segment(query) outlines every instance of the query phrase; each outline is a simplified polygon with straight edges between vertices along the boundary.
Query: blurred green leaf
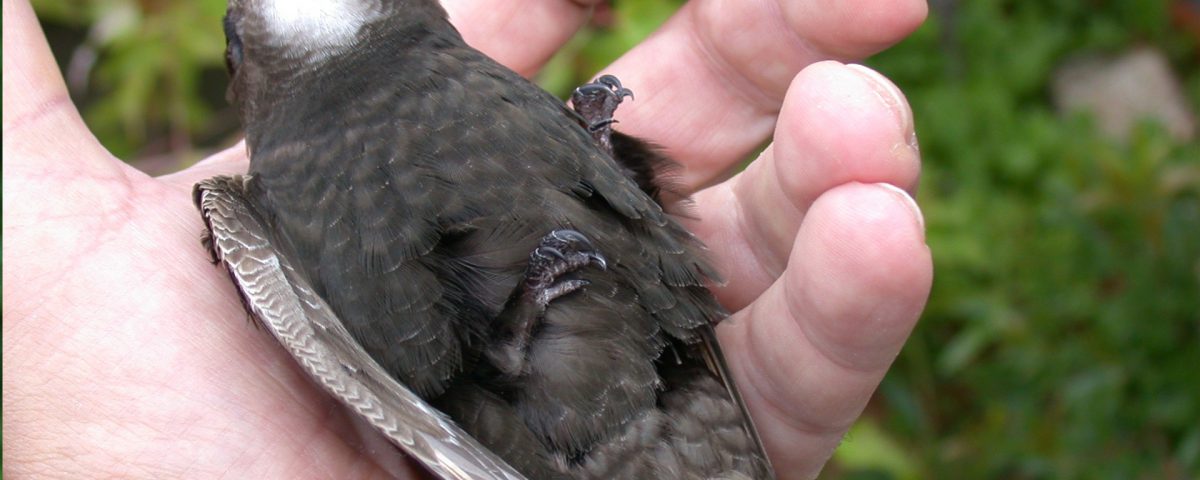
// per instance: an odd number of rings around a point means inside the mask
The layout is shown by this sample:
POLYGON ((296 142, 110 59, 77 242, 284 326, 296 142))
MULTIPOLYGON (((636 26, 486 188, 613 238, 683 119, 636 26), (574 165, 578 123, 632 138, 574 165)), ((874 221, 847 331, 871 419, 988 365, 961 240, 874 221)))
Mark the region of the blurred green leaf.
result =
POLYGON ((228 124, 217 124, 212 111, 226 106, 205 102, 204 88, 222 90, 224 85, 203 85, 197 81, 205 71, 223 69, 224 40, 220 21, 225 5, 224 0, 202 0, 183 2, 144 0, 47 1, 37 0, 32 3, 43 21, 84 28, 82 45, 53 45, 62 52, 58 57, 67 61, 66 71, 82 74, 77 78, 70 75, 77 102, 82 103, 84 118, 102 143, 115 154, 122 157, 148 154, 147 147, 161 152, 191 148, 193 136, 232 130, 228 124))
POLYGON ((835 459, 847 472, 848 476, 862 476, 862 472, 874 472, 873 478, 886 478, 894 480, 910 480, 922 478, 919 474, 917 465, 913 463, 909 455, 896 439, 891 437, 880 428, 874 421, 866 420, 855 423, 835 453, 835 459))

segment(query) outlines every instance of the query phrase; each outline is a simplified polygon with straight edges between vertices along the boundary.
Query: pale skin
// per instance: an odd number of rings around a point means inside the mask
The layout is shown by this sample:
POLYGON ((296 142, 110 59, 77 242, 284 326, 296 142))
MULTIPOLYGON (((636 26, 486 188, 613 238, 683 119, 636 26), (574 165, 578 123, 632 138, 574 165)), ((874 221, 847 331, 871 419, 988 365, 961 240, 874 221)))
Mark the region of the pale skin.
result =
MULTIPOLYGON (((656 141, 687 167, 681 181, 697 192, 689 227, 705 241, 728 283, 714 290, 734 316, 718 329, 731 365, 781 479, 815 477, 860 413, 913 328, 928 296, 933 271, 919 210, 911 199, 921 170, 910 110, 900 92, 880 74, 841 63, 873 54, 909 34, 924 18, 927 6, 919 0, 766 0, 746 1, 696 0, 687 4, 662 30, 607 69, 638 95, 618 109, 619 130, 656 141), (731 169, 749 152, 768 139, 772 144, 751 167, 734 176, 731 169)), ((190 187, 203 177, 246 171, 245 147, 239 144, 178 173, 154 179, 117 160, 95 141, 72 104, 27 0, 3 0, 3 461, 5 473, 19 477, 364 478, 385 476, 381 462, 361 453, 343 413, 297 369, 268 335, 250 325, 227 276, 208 261, 198 239, 203 225, 190 200, 190 187)), ((533 73, 585 20, 588 6, 563 0, 530 0, 486 7, 478 0, 444 1, 466 39, 522 73, 533 73)))

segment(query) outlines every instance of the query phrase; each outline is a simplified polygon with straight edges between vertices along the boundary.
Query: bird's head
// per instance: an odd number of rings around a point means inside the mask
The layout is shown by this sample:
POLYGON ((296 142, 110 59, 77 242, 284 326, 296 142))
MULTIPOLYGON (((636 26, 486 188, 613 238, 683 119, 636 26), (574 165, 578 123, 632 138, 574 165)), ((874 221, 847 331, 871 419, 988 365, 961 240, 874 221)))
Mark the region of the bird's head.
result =
POLYGON ((244 108, 269 90, 283 88, 298 77, 329 69, 327 64, 351 56, 369 54, 377 56, 383 51, 403 47, 395 44, 395 33, 432 22, 446 22, 446 14, 436 0, 229 0, 224 22, 226 41, 226 64, 231 76, 229 99, 244 108))

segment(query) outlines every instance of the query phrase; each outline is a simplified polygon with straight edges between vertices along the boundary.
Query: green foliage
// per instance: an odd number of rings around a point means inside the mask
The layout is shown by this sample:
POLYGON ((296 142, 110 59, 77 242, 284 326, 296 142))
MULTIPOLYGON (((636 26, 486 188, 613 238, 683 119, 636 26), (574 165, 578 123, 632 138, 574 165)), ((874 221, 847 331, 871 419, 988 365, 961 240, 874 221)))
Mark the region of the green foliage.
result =
MULTIPOLYGON (((884 430, 906 447, 925 478, 1193 478, 1200 473, 1200 226, 1200 145, 1173 140, 1157 125, 1141 125, 1124 145, 1099 135, 1087 116, 1059 117, 1047 103, 1052 70, 1066 57, 1082 52, 1114 52, 1145 42, 1170 51, 1192 86, 1199 74, 1194 42, 1170 30, 1165 5, 1152 2, 1027 2, 981 0, 959 3, 952 16, 934 16, 915 36, 872 62, 901 86, 913 106, 925 164, 921 194, 935 266, 935 284, 926 315, 881 391, 884 430)), ((838 459, 849 458, 857 447, 850 437, 838 459)), ((882 478, 910 478, 906 470, 895 470, 882 478)))
POLYGON ((211 101, 212 91, 223 89, 224 75, 202 75, 223 70, 224 41, 221 24, 225 0, 160 1, 110 0, 33 0, 33 5, 43 23, 60 26, 87 28, 83 44, 58 49, 60 60, 87 70, 80 82, 86 85, 84 92, 78 92, 86 121, 103 144, 116 155, 126 158, 145 151, 148 143, 161 143, 157 150, 187 148, 192 144, 194 135, 202 137, 229 130, 228 119, 214 116, 214 111, 224 105, 211 101), (201 85, 201 81, 215 79, 215 84, 201 85), (89 69, 89 58, 97 59, 89 69))

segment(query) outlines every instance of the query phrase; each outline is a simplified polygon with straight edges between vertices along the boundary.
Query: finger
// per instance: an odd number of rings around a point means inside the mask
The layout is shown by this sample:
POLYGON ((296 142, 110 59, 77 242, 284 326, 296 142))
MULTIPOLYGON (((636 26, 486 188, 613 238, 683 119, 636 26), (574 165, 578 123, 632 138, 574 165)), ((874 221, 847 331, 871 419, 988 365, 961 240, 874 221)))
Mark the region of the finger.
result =
POLYGON ((33 11, 27 1, 3 0, 3 91, 4 95, 3 110, 3 124, 6 135, 15 126, 28 124, 39 116, 57 112, 70 104, 65 84, 58 70, 33 11))
MULTIPOLYGON (((23 0, 3 0, 3 204, 5 248, 5 294, 8 299, 9 285, 51 285, 57 277, 45 272, 65 272, 77 266, 70 261, 83 249, 93 248, 105 232, 116 230, 130 214, 132 179, 145 177, 110 155, 88 131, 70 99, 30 4, 23 0), (47 255, 7 255, 11 252, 54 252, 47 255)), ((30 318, 16 315, 10 323, 23 324, 30 318)))
POLYGON ((814 478, 859 414, 913 328, 928 295, 932 277, 931 255, 924 243, 923 222, 914 202, 901 190, 886 184, 852 184, 835 188, 816 200, 800 229, 786 272, 758 300, 725 323, 720 330, 731 366, 777 470, 794 473, 794 478, 814 478))
POLYGON ((726 182, 695 194, 696 218, 685 222, 710 248, 716 265, 730 281, 715 292, 730 310, 740 309, 771 285, 787 265, 798 229, 813 201, 830 188, 850 182, 889 183, 910 191, 915 189, 920 166, 911 113, 902 94, 891 82, 862 66, 848 66, 833 61, 814 64, 796 76, 784 102, 772 144, 746 170, 726 182))
POLYGON ((637 106, 618 110, 622 131, 653 140, 665 147, 670 155, 687 165, 682 182, 694 190, 724 177, 734 164, 744 158, 770 135, 785 92, 793 76, 810 63, 825 59, 857 59, 870 55, 904 37, 922 23, 928 8, 921 0, 860 0, 829 2, 816 0, 735 2, 720 0, 691 1, 648 40, 606 69, 639 95, 637 106))
POLYGON ((3 135, 5 175, 40 178, 67 176, 88 176, 109 179, 122 175, 125 170, 99 144, 87 129, 70 99, 64 82, 30 4, 23 0, 3 0, 3 135))
POLYGON ((467 43, 484 52, 499 62, 526 76, 532 75, 586 22, 592 6, 602 0, 533 0, 502 2, 491 0, 441 0, 447 10, 452 23, 459 29, 467 43))

